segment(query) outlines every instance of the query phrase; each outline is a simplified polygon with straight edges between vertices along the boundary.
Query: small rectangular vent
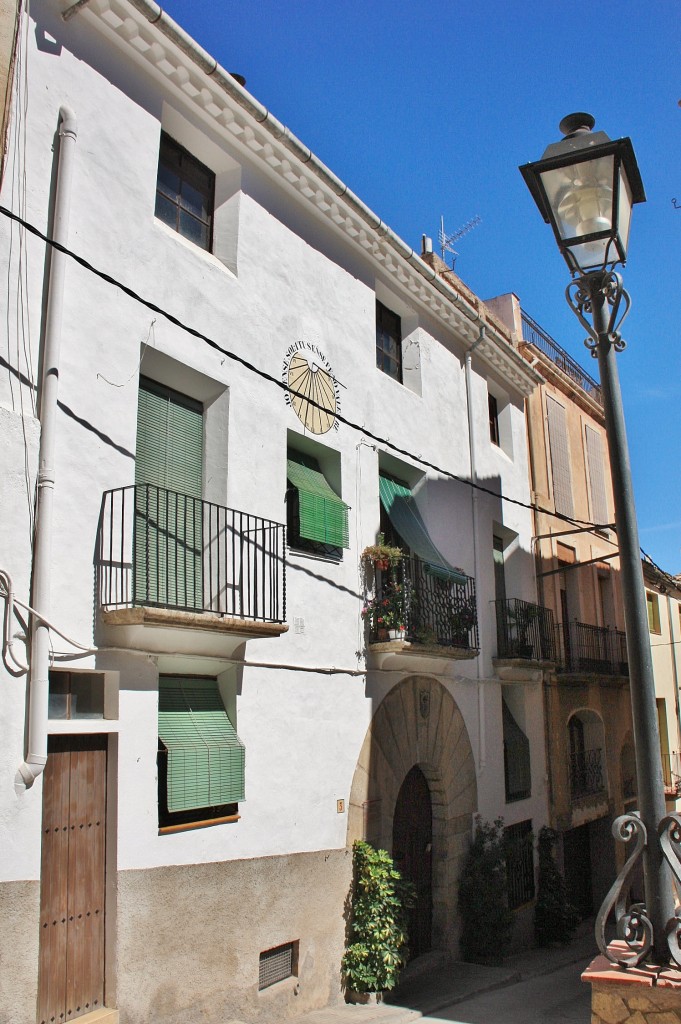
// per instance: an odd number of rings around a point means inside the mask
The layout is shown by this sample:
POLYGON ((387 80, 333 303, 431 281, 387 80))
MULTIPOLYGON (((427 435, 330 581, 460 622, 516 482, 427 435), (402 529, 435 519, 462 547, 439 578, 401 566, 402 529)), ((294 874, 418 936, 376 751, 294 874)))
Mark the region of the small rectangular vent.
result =
POLYGON ((294 629, 294 633, 299 634, 303 634, 305 631, 305 619, 302 617, 294 617, 293 622, 294 629))
POLYGON ((262 990, 276 983, 294 975, 297 969, 297 943, 292 942, 271 949, 261 953, 259 959, 259 990, 262 990))

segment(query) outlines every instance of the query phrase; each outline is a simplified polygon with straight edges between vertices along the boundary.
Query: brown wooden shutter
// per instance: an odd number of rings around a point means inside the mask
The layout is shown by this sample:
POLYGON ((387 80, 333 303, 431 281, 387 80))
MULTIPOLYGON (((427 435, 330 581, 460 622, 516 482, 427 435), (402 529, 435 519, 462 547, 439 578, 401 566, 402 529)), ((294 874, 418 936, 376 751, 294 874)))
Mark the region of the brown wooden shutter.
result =
POLYGON ((565 408, 547 394, 546 401, 549 439, 555 510, 560 513, 572 517, 574 513, 570 458, 565 408))
POLYGON ((608 511, 605 479, 603 446, 601 433, 586 424, 585 431, 589 478, 591 502, 591 517, 596 524, 605 525, 608 521, 608 511))

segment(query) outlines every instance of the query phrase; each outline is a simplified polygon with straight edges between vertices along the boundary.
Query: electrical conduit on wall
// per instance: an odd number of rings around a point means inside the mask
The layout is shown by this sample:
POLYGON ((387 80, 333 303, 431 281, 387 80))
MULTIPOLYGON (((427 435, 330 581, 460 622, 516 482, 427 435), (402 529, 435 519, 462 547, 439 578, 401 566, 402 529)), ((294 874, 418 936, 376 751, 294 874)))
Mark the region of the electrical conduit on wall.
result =
MULTIPOLYGON (((477 484, 477 475, 474 418, 471 396, 472 386, 472 352, 483 342, 485 334, 485 327, 481 324, 478 340, 465 351, 465 380, 469 438, 471 483, 477 484)), ((479 751, 478 752, 478 771, 482 774, 486 765, 486 742, 484 689, 481 680, 480 656, 476 660, 476 671, 478 682, 479 751)), ((474 485, 471 489, 473 541, 473 574, 476 581, 476 590, 478 582, 478 490, 474 485)))
MULTIPOLYGON (((39 416, 41 427, 37 488, 33 567, 32 606, 41 618, 32 617, 32 626, 28 704, 27 750, 25 761, 20 765, 15 778, 15 790, 19 793, 32 786, 35 780, 44 770, 47 759, 47 735, 49 680, 49 628, 44 619, 50 615, 50 591, 53 504, 55 477, 54 459, 65 266, 67 256, 52 247, 46 313, 39 416)), ((69 107, 61 106, 59 113, 59 149, 52 229, 52 239, 65 247, 68 241, 71 184, 77 134, 76 117, 69 107)))

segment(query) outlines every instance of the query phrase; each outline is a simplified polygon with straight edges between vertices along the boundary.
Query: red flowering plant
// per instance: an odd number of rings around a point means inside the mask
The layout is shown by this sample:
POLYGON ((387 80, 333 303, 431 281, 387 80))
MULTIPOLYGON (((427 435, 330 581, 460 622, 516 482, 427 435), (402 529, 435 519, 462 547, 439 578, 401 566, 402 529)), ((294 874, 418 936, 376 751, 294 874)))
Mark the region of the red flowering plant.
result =
POLYGON ((406 611, 408 604, 409 592, 407 586, 391 580, 383 586, 377 594, 366 602, 362 610, 362 618, 369 621, 372 634, 378 633, 380 629, 401 630, 405 629, 406 611))

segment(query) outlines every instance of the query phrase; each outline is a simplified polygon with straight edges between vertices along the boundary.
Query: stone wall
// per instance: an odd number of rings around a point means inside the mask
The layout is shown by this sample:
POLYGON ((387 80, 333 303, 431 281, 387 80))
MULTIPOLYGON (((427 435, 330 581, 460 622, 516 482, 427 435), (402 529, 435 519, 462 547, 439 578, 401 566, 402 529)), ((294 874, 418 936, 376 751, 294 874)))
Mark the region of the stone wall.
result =
POLYGON ((592 1013, 591 1024, 681 1024, 681 971, 669 968, 663 970, 653 967, 634 968, 625 970, 617 968, 603 957, 597 957, 581 977, 592 985, 592 1013))

